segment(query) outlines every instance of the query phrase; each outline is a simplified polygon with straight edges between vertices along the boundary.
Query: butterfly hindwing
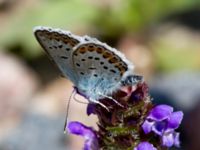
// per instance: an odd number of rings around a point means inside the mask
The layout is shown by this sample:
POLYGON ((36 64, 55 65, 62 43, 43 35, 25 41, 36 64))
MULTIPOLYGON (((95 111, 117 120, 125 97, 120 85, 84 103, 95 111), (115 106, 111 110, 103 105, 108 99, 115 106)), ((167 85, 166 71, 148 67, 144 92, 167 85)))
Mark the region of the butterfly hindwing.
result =
POLYGON ((95 42, 90 41, 83 44, 81 44, 76 47, 72 57, 74 63, 74 67, 77 73, 77 76, 79 81, 78 86, 81 90, 82 89, 86 88, 88 92, 89 91, 93 91, 93 93, 101 93, 105 95, 110 94, 119 86, 121 82, 120 82, 125 73, 131 70, 132 69, 129 64, 128 62, 125 62, 121 59, 123 59, 123 55, 118 51, 102 43, 95 41, 97 42, 95 42))

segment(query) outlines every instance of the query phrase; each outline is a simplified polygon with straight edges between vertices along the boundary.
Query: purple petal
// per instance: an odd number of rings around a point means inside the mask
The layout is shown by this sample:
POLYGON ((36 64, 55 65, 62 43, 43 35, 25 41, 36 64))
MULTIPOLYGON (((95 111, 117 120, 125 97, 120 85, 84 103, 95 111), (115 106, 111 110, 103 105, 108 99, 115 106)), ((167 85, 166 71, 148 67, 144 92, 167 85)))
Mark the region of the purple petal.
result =
POLYGON ((92 114, 95 114, 95 104, 91 103, 89 103, 87 107, 87 114, 88 116, 92 114))
POLYGON ((174 144, 176 147, 180 147, 180 133, 176 132, 174 132, 174 144))
POLYGON ((161 121, 165 119, 169 118, 169 117, 173 111, 173 107, 166 105, 159 105, 155 107, 154 107, 150 113, 148 117, 150 119, 157 121, 161 121))
POLYGON ((90 139, 86 140, 84 146, 84 150, 99 150, 99 148, 97 140, 88 140, 90 139))
POLYGON ((162 145, 165 146, 169 147, 173 146, 174 142, 174 138, 173 133, 168 133, 162 136, 162 145))
POLYGON ((152 131, 158 135, 162 136, 161 135, 163 134, 167 127, 167 122, 166 121, 162 121, 160 122, 156 122, 152 128, 152 131))
POLYGON ((173 112, 170 117, 168 121, 168 128, 174 129, 178 128, 183 118, 183 112, 181 111, 176 111, 178 112, 173 112))
POLYGON ((152 126, 153 126, 155 122, 151 121, 153 122, 151 122, 147 120, 144 120, 146 121, 142 124, 142 128, 145 134, 147 134, 151 132, 152 130, 152 126))
POLYGON ((157 150, 153 145, 148 142, 141 142, 141 143, 137 145, 138 146, 133 149, 135 150, 157 150))
POLYGON ((87 127, 81 123, 79 122, 70 122, 67 128, 68 128, 68 132, 74 134, 82 136, 86 139, 85 140, 84 150, 98 150, 98 140, 96 134, 92 128, 91 127, 87 127))
POLYGON ((148 96, 148 87, 146 83, 142 83, 141 85, 140 82, 137 86, 136 90, 132 92, 130 99, 134 101, 142 100, 146 97, 148 96))

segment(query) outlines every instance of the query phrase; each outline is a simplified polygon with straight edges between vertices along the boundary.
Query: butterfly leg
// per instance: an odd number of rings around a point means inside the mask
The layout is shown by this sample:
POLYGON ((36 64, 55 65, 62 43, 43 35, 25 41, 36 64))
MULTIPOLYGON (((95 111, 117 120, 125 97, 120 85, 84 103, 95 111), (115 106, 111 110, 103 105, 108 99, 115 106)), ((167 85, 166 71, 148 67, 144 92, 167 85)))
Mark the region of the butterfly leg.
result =
POLYGON ((76 102, 84 104, 88 104, 88 102, 83 102, 76 98, 76 92, 73 96, 73 98, 76 102))
POLYGON ((96 104, 98 104, 108 111, 109 113, 110 111, 107 106, 100 102, 101 101, 90 99, 90 101, 96 104))
POLYGON ((125 107, 123 105, 118 102, 118 101, 114 99, 110 96, 105 95, 100 93, 97 93, 100 95, 106 98, 110 99, 118 105, 122 107, 125 107))

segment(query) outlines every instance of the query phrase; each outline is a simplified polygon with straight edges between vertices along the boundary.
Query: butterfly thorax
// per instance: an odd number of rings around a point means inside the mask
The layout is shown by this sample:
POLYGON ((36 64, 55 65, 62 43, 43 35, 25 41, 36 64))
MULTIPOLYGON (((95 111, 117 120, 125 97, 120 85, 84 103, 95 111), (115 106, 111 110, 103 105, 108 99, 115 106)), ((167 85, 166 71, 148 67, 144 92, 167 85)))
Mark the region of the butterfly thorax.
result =
POLYGON ((92 81, 94 82, 89 82, 86 80, 81 80, 81 81, 76 88, 78 93, 83 96, 91 102, 100 100, 100 99, 105 98, 105 96, 113 95, 112 94, 113 92, 117 90, 120 86, 120 83, 115 83, 115 85, 113 85, 109 84, 109 81, 95 80, 92 81))

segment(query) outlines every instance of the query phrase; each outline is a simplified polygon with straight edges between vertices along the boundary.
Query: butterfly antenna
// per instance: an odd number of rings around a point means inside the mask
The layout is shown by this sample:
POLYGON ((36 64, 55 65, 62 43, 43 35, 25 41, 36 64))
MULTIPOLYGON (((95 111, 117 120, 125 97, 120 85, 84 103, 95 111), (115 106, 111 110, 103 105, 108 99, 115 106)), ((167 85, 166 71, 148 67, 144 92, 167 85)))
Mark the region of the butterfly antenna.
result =
POLYGON ((74 89, 71 94, 69 98, 69 100, 67 104, 67 108, 65 120, 64 129, 64 135, 66 133, 67 123, 68 125, 68 120, 69 108, 72 97, 73 94, 74 96, 75 90, 76 89, 74 89))
POLYGON ((106 98, 110 99, 118 105, 122 107, 125 107, 123 105, 118 102, 118 101, 111 97, 103 94, 101 93, 98 94, 106 98))

